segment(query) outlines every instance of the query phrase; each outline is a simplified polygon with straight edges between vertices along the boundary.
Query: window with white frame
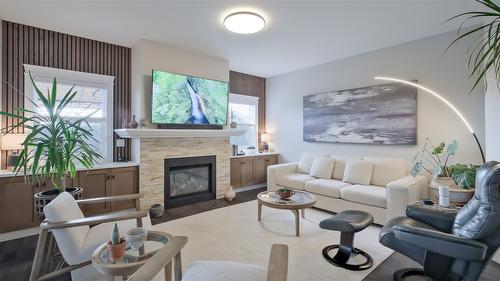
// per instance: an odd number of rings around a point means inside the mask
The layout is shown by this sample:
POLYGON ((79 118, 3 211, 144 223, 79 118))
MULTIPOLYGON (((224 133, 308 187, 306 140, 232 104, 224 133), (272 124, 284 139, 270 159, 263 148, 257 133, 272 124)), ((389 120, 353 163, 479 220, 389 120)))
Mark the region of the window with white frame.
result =
POLYGON ((234 145, 250 147, 251 146, 257 148, 258 128, 258 102, 259 98, 257 97, 235 94, 230 94, 229 99, 229 106, 230 122, 236 122, 238 129, 243 129, 247 132, 240 136, 231 136, 230 142, 234 145))
MULTIPOLYGON (((55 76, 57 80, 57 101, 60 101, 65 94, 75 85, 73 92, 77 92, 75 97, 62 113, 63 118, 75 121, 85 117, 91 129, 94 139, 90 143, 95 146, 106 162, 113 162, 113 93, 114 77, 110 76, 87 73, 44 67, 29 65, 24 65, 25 69, 25 98, 30 99, 37 105, 41 103, 30 80, 29 74, 30 72, 36 85, 43 93, 52 88, 52 82, 55 76)), ((26 99, 25 106, 31 110, 38 110, 43 114, 49 114, 43 111, 43 107, 37 108, 29 108, 33 107, 31 102, 26 99)))

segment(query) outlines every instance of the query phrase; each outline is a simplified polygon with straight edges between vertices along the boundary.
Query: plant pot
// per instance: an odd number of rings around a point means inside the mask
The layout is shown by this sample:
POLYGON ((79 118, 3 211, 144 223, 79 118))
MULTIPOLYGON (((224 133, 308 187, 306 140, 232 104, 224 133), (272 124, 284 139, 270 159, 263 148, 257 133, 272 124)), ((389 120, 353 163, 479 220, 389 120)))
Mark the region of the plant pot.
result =
POLYGON ((434 201, 439 201, 439 186, 448 186, 450 191, 450 196, 449 198, 451 203, 455 205, 462 206, 469 201, 472 197, 474 193, 474 189, 466 189, 459 187, 461 186, 456 185, 452 178, 446 177, 439 177, 431 182, 430 187, 430 198, 434 201))
POLYGON ((107 247, 109 258, 110 260, 114 261, 119 260, 123 258, 125 254, 125 251, 127 243, 126 243, 125 239, 121 239, 121 243, 115 245, 110 243, 112 242, 108 240, 107 247))
MULTIPOLYGON (((51 189, 53 190, 50 190, 39 192, 34 195, 34 212, 35 216, 42 218, 44 217, 43 210, 44 207, 60 194, 60 190, 56 189, 51 189)), ((83 189, 78 187, 71 187, 64 189, 69 193, 77 200, 82 198, 82 195, 83 189)))

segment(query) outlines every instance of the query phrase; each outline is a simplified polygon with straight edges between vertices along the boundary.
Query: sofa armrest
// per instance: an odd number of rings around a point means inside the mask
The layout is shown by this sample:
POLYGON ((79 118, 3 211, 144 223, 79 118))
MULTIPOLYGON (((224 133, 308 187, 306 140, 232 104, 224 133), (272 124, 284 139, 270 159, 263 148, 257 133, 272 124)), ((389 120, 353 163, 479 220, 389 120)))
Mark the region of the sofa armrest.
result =
POLYGON ((278 177, 282 175, 291 174, 296 172, 298 165, 297 161, 292 163, 280 164, 268 166, 267 171, 267 189, 270 190, 276 190, 280 188, 277 185, 277 181, 278 177))
POLYGON ((411 176, 407 176, 387 184, 386 209, 387 207, 387 220, 397 217, 406 215, 406 210, 407 206, 415 203, 428 196, 429 180, 426 176, 417 175, 416 177, 411 176))

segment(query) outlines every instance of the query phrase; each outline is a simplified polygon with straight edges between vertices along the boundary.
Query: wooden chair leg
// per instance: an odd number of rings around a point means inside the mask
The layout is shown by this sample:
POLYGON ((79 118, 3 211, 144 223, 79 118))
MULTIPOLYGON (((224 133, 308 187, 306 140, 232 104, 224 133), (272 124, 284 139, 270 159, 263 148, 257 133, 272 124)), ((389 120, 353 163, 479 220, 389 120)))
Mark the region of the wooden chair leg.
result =
POLYGON ((164 271, 165 269, 165 281, 172 281, 172 262, 169 262, 165 268, 164 271))
POLYGON ((179 252, 174 258, 174 280, 177 281, 181 281, 182 277, 182 264, 181 257, 181 253, 179 250, 179 252))
POLYGON ((40 269, 41 269, 47 241, 48 231, 44 229, 42 229, 41 233, 40 233, 38 241, 34 259, 30 276, 30 281, 37 281, 40 274, 40 269))

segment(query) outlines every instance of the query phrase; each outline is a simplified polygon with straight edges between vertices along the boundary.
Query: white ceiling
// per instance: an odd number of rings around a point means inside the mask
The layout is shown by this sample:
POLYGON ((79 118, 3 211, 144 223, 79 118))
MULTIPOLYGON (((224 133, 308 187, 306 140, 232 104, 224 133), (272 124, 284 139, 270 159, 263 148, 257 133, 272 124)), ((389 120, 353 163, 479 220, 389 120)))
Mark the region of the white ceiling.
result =
POLYGON ((140 38, 154 40, 229 60, 231 69, 264 77, 268 77, 322 63, 426 37, 456 29, 461 21, 442 24, 447 18, 477 7, 473 0, 391 0, 271 1, 160 1, 148 0, 138 1, 78 1, 74 0, 44 1, 8 1, 0 0, 0 18, 7 20, 123 45, 131 46, 140 38), (263 31, 252 35, 237 35, 226 31, 221 24, 223 16, 238 10, 248 10, 261 13, 267 19, 267 26, 263 31))

